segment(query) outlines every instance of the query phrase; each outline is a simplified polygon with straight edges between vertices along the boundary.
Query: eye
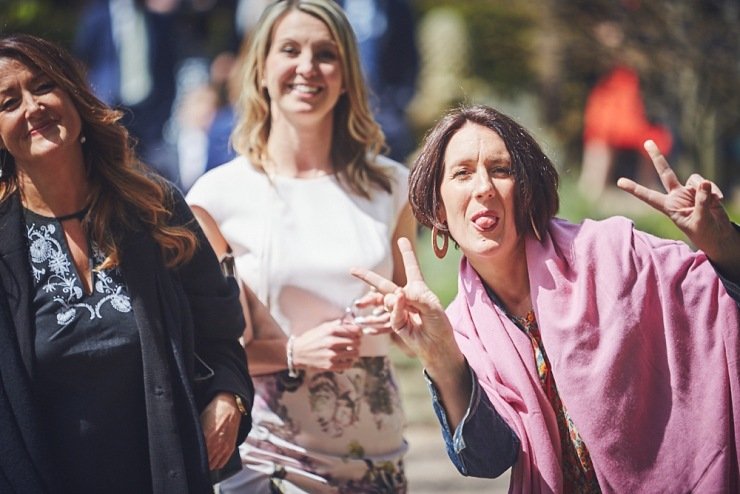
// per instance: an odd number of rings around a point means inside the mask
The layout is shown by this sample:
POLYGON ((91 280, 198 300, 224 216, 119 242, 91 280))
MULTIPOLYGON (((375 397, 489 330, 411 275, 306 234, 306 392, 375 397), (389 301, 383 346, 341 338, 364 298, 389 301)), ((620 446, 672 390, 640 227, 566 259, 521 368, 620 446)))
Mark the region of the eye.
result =
POLYGON ((34 91, 38 94, 44 94, 48 93, 52 91, 56 88, 56 84, 53 81, 49 80, 45 80, 36 86, 36 91, 34 91))
POLYGON ((506 178, 511 177, 513 173, 511 167, 507 166, 495 166, 490 169, 490 173, 492 177, 499 178, 506 178))
POLYGON ((299 50, 294 46, 290 44, 285 44, 287 45, 283 45, 280 49, 280 52, 290 56, 295 56, 299 54, 299 50))
POLYGON ((9 111, 13 109, 17 106, 19 100, 20 99, 11 97, 4 100, 0 103, 0 111, 9 111))
POLYGON ((316 53, 316 58, 321 61, 334 61, 338 59, 338 55, 336 51, 328 49, 320 50, 316 53))
POLYGON ((452 169, 451 177, 454 179, 463 179, 469 176, 471 171, 466 168, 462 167, 461 167, 453 170, 452 169))

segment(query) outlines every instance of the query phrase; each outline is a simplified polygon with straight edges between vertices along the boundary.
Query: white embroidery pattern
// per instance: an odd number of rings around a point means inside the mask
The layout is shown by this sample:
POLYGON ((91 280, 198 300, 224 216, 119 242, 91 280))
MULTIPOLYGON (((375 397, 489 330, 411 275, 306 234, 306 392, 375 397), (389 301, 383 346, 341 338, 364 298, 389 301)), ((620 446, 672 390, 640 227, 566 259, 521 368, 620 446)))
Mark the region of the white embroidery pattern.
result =
MULTIPOLYGON (((51 274, 42 288, 47 293, 54 293, 53 300, 60 304, 56 317, 58 324, 65 325, 75 318, 78 309, 86 309, 89 313, 90 320, 103 318, 100 311, 105 303, 110 301, 110 305, 116 310, 123 313, 132 311, 130 299, 126 294, 121 293, 123 287, 116 284, 106 271, 93 271, 94 289, 97 293, 104 295, 94 306, 80 301, 84 294, 65 249, 53 235, 56 231, 56 225, 50 224, 37 227, 32 223, 27 229, 27 234, 30 244, 30 251, 34 281, 38 283, 48 270, 51 274)), ((94 266, 104 261, 104 255, 93 241, 91 247, 94 266)))

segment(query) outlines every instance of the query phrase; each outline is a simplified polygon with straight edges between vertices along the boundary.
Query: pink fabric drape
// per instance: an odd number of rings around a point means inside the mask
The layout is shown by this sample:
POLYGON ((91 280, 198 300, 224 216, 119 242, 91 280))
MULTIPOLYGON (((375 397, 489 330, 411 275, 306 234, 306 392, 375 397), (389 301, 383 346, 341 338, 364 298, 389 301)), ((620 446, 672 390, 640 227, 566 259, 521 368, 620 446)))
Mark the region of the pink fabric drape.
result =
MULTIPOLYGON (((738 488, 738 439, 740 435, 740 318, 737 304, 729 297, 703 252, 692 252, 684 243, 664 240, 634 229, 630 220, 617 217, 575 225, 559 219, 551 222, 543 243, 527 237, 526 249, 533 306, 560 394, 589 450, 603 492, 736 492, 738 488)), ((497 410, 518 435, 523 449, 512 473, 512 492, 561 492, 562 486, 558 432, 554 415, 538 381, 531 344, 526 335, 490 302, 480 278, 464 258, 461 263, 459 293, 448 309, 457 342, 497 410)))

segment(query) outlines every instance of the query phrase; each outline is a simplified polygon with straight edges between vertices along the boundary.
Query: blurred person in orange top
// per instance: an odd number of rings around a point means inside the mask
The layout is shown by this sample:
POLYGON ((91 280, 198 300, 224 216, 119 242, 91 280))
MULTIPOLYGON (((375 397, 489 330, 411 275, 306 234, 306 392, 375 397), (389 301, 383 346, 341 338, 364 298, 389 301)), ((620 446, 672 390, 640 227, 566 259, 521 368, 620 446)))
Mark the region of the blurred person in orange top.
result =
MULTIPOLYGON (((635 171, 641 183, 655 183, 657 178, 648 155, 641 146, 646 139, 652 140, 666 155, 670 155, 673 144, 671 132, 664 126, 652 124, 648 118, 637 71, 624 62, 619 62, 601 77, 588 96, 584 112, 583 147, 583 161, 579 184, 579 189, 583 195, 592 200, 598 199, 612 179, 612 175, 619 152, 628 152, 637 157, 637 167, 635 171)), ((624 34, 617 24, 602 21, 595 29, 596 39, 605 47, 615 49, 622 45, 624 34)))

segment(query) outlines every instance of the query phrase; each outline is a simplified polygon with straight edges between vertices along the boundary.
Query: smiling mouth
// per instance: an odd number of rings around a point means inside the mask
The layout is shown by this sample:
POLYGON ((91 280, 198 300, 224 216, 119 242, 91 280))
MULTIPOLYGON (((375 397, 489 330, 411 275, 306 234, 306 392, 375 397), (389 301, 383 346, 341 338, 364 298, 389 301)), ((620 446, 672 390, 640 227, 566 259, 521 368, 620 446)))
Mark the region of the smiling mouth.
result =
POLYGON ((308 94, 310 95, 319 93, 323 89, 319 87, 303 84, 292 84, 288 87, 292 90, 302 94, 308 94))
POLYGON ((39 125, 33 127, 28 133, 28 135, 31 135, 38 134, 47 129, 51 127, 54 123, 53 121, 49 120, 50 121, 46 121, 39 125))

